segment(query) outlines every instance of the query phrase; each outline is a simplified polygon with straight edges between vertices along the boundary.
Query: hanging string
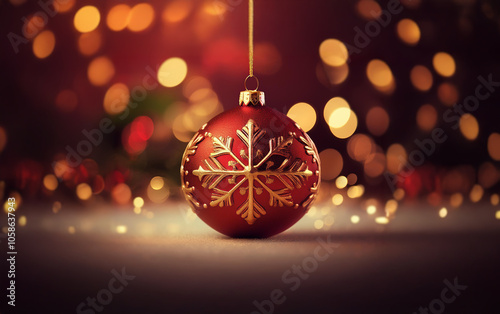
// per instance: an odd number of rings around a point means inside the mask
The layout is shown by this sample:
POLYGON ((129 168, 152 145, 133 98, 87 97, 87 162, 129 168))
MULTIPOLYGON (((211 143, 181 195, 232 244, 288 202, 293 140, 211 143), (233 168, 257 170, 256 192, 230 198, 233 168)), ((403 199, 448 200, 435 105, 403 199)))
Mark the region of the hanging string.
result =
POLYGON ((249 76, 251 77, 255 76, 253 74, 253 55, 254 51, 253 42, 253 38, 254 18, 254 0, 249 0, 249 37, 249 76))

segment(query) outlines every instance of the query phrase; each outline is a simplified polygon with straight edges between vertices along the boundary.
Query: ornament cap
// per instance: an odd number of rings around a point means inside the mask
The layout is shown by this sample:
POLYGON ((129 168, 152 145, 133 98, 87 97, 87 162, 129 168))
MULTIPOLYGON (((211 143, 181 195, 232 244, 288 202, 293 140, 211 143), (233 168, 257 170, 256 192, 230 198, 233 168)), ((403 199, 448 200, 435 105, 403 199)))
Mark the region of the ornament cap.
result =
POLYGON ((240 92, 239 103, 240 106, 264 106, 265 104, 265 99, 264 92, 255 90, 246 90, 240 92))

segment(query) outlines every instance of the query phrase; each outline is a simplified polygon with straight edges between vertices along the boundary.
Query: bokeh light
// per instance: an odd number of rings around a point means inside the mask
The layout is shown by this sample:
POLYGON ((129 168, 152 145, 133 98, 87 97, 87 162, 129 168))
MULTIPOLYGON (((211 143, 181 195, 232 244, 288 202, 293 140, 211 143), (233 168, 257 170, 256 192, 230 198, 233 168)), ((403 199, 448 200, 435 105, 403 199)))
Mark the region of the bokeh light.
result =
POLYGON ((455 73, 456 67, 455 61, 451 55, 445 52, 439 52, 434 55, 433 60, 433 64, 434 68, 438 74, 445 77, 449 77, 453 75, 455 73))
POLYGON ((444 207, 442 207, 439 211, 439 217, 441 218, 445 218, 447 216, 448 212, 448 210, 444 207))
POLYGON ((376 19, 380 17, 382 11, 380 6, 376 1, 370 0, 360 0, 356 5, 357 12, 358 12, 360 16, 366 20, 372 20, 376 19))
POLYGON ((414 21, 410 19, 403 19, 397 23, 397 33, 399 38, 405 43, 412 46, 417 44, 419 42, 421 35, 420 29, 417 23, 414 21))
MULTIPOLYGON (((488 152, 490 156, 493 160, 500 161, 500 134, 498 133, 492 133, 488 138, 487 146, 488 152)), ((1 152, 1 147, 0 150, 1 152)))
POLYGON ((177 57, 167 59, 167 60, 163 62, 158 71, 157 77, 160 84, 166 87, 174 87, 180 84, 185 79, 188 70, 186 62, 182 59, 177 57))
POLYGON ((452 106, 458 102, 459 98, 459 92, 457 88, 452 83, 446 82, 444 82, 439 85, 438 90, 438 95, 439 99, 444 105, 448 106, 452 106))
POLYGON ((95 30, 98 26, 100 22, 100 13, 98 9, 94 6, 87 5, 81 8, 77 11, 74 17, 74 25, 76 29, 80 32, 84 33, 89 32, 95 30))
POLYGON ((386 132, 388 128, 390 123, 390 119, 389 115, 385 109, 377 106, 372 108, 367 112, 366 119, 366 125, 371 134, 377 136, 381 136, 386 132))
POLYGON ((107 16, 106 23, 109 28, 114 31, 120 31, 126 28, 128 24, 130 19, 130 15, 131 7, 126 4, 118 4, 111 8, 107 16))
POLYGON ((393 174, 396 174, 400 172, 407 162, 407 153, 405 149, 401 144, 396 143, 389 146, 387 150, 386 156, 387 164, 387 170, 393 174))
POLYGON ((193 2, 189 1, 181 0, 174 0, 176 1, 169 2, 163 11, 162 16, 163 21, 167 23, 177 23, 185 19, 189 15, 193 8, 193 2))
POLYGON ((76 190, 77 197, 82 200, 88 200, 92 195, 92 191, 90 186, 86 183, 79 183, 81 184, 77 185, 76 190))
POLYGON ((349 55, 346 46, 340 41, 336 39, 325 39, 321 44, 319 48, 319 53, 322 61, 328 65, 337 67, 342 65, 346 63, 349 55))
POLYGON ((352 199, 359 198, 364 195, 365 189, 363 185, 355 185, 350 187, 349 187, 347 191, 347 196, 352 199))
POLYGON ((470 192, 469 197, 471 201, 471 202, 475 203, 479 202, 482 198, 484 194, 484 189, 479 185, 477 184, 473 186, 470 192))
POLYGON ((304 102, 300 102, 292 106, 288 111, 287 116, 293 120, 298 124, 299 124, 304 131, 307 132, 313 128, 316 122, 316 113, 314 108, 309 104, 304 102))
POLYGON ((4 150, 7 144, 7 134, 5 130, 1 125, 0 128, 0 153, 4 150))
POLYGON ((437 115, 437 111, 432 105, 426 104, 420 107, 417 112, 416 118, 417 124, 420 129, 424 131, 431 131, 436 125, 438 117, 437 115))
POLYGON ((85 56, 89 56, 93 55, 97 52, 98 52, 101 47, 102 43, 102 37, 101 33, 97 30, 90 32, 81 34, 78 39, 78 49, 81 54, 85 56))
POLYGON ((125 205, 129 203, 131 199, 132 195, 130 188, 127 184, 123 183, 118 184, 112 188, 111 192, 111 196, 114 201, 118 204, 121 205, 125 205))
POLYGON ((121 83, 116 83, 110 87, 106 92, 103 103, 104 109, 106 113, 113 115, 123 112, 126 108, 130 99, 130 93, 129 89, 125 84, 121 83))
POLYGON ((54 33, 49 30, 45 30, 36 36, 33 42, 33 52, 36 57, 40 59, 44 59, 51 55, 55 47, 56 42, 54 33))
POLYGON ((340 176, 335 180, 335 184, 338 189, 342 189, 346 187, 348 182, 346 177, 344 176, 340 176))
POLYGON ((52 4, 54 8, 55 11, 59 13, 64 13, 69 11, 74 7, 76 0, 66 0, 62 1, 58 0, 60 1, 53 1, 52 4))
POLYGON ((375 149, 375 144, 373 140, 368 136, 364 134, 356 134, 350 138, 347 145, 347 151, 350 157, 355 160, 361 162, 366 160, 370 155, 374 153, 375 149))
POLYGON ((337 194, 333 195, 332 199, 332 203, 336 206, 338 206, 342 204, 344 200, 344 197, 340 194, 337 194))
POLYGON ((115 74, 115 70, 114 66, 112 62, 109 58, 105 56, 100 56, 102 57, 98 57, 91 61, 88 67, 87 74, 90 83, 96 86, 102 86, 108 83, 115 74))
POLYGON ((418 90, 423 91, 427 91, 432 87, 433 83, 433 79, 432 74, 428 68, 424 66, 420 65, 416 65, 411 71, 410 76, 411 81, 414 87, 418 90))
POLYGON ((328 148, 320 152, 319 157, 322 165, 321 170, 321 176, 322 180, 331 180, 335 178, 339 175, 342 170, 343 166, 343 159, 341 154, 336 150, 332 148, 328 148))
POLYGON ((58 180, 56 176, 52 174, 47 174, 43 179, 43 184, 45 188, 49 191, 53 191, 57 189, 58 185, 58 180))
POLYGON ((479 133, 479 125, 476 118, 472 115, 468 113, 462 115, 459 122, 460 130, 462 134, 466 139, 471 140, 475 140, 477 137, 479 133))
POLYGON ((391 70, 387 64, 383 61, 378 59, 374 59, 369 62, 366 70, 367 76, 371 83, 376 87, 385 90, 391 87, 392 84, 394 84, 394 78, 391 70))

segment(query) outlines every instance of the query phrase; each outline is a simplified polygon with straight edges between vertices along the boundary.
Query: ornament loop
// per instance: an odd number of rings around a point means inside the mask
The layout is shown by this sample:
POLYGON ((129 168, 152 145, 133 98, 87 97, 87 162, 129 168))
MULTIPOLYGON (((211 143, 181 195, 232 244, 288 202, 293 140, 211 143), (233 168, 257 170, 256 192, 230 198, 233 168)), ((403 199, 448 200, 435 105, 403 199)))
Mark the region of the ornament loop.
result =
POLYGON ((256 76, 252 75, 248 75, 245 80, 244 83, 245 90, 247 91, 251 90, 247 87, 247 82, 249 78, 254 78, 256 82, 256 88, 251 91, 257 91, 259 87, 259 81, 256 76))

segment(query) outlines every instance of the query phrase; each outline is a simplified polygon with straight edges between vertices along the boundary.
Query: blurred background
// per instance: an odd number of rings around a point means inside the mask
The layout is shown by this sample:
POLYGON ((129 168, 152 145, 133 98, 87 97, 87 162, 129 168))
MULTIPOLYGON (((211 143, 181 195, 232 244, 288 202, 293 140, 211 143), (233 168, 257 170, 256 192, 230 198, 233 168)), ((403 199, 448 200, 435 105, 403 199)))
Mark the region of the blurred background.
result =
MULTIPOLYGON (((147 209, 151 204, 168 211, 169 203, 181 199, 179 173, 180 160, 187 143, 200 126, 221 112, 235 107, 248 70, 247 2, 235 0, 103 1, 48 0, 39 2, 22 0, 0 0, 0 22, 2 33, 0 64, 2 70, 0 128, 0 200, 16 197, 16 206, 50 215, 76 204, 78 208, 94 208, 99 204, 113 204, 113 209, 153 217, 147 209), (45 204, 31 208, 30 204, 45 204)), ((350 223, 357 224, 360 215, 372 215, 379 224, 388 224, 402 204, 423 203, 444 218, 450 210, 477 203, 497 206, 499 202, 500 114, 498 83, 500 79, 500 60, 498 56, 500 21, 500 4, 495 0, 386 1, 256 1, 255 32, 255 73, 266 96, 267 106, 289 115, 305 129, 316 143, 322 162, 322 184, 318 203, 334 207, 349 203, 354 205, 350 223)), ((328 228, 334 220, 318 219, 314 225, 316 229, 328 228)))

